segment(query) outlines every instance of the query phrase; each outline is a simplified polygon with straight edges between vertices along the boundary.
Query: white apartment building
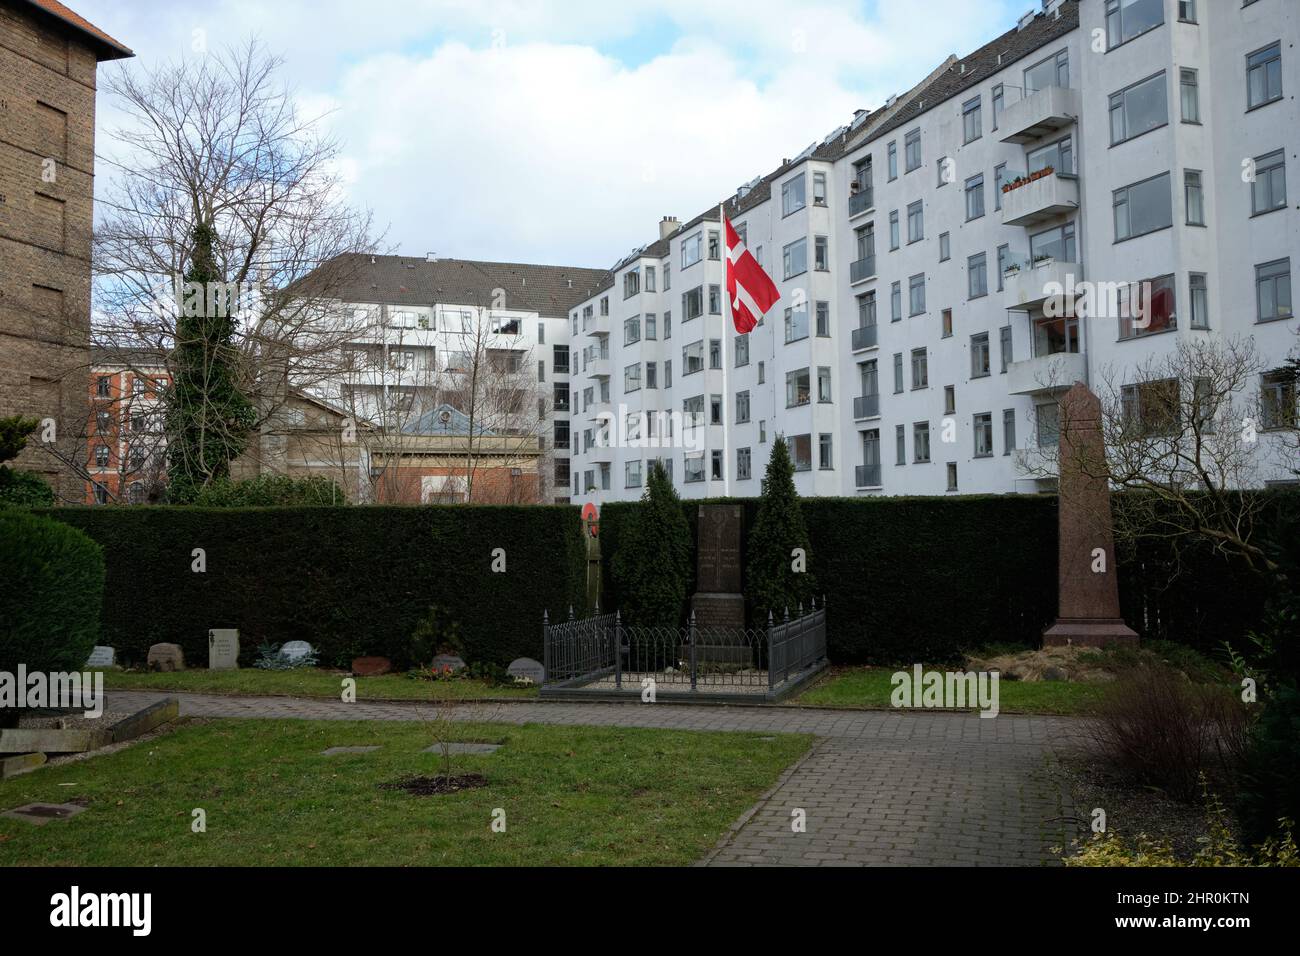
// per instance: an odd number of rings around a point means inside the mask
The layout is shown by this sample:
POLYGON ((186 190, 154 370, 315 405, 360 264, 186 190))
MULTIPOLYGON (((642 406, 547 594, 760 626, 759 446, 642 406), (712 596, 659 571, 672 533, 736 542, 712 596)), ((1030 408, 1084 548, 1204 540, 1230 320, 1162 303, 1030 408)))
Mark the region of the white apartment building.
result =
MULTIPOLYGON (((1259 355, 1279 364, 1298 344, 1290 274, 1300 255, 1296 168, 1300 160, 1300 3, 1295 0, 1045 0, 1005 34, 964 58, 950 57, 922 82, 743 187, 725 201, 726 214, 778 285, 782 298, 754 332, 738 337, 724 313, 717 208, 684 223, 666 217, 658 239, 617 264, 605 282, 568 310, 572 371, 570 487, 574 502, 637 499, 651 459, 662 458, 682 496, 756 495, 774 437, 787 437, 801 495, 1008 493, 1050 489, 1040 449, 1055 446, 1055 397, 1077 379, 1095 385, 1195 337, 1253 336, 1259 355), (1138 322, 1113 314, 1062 317, 1053 306, 1079 295, 1087 282, 1121 288, 1121 307, 1132 283, 1153 291, 1145 314, 1138 322)), ((1261 421, 1260 482, 1274 477, 1269 427, 1294 414, 1296 395, 1267 372, 1258 381, 1279 421, 1261 421)))

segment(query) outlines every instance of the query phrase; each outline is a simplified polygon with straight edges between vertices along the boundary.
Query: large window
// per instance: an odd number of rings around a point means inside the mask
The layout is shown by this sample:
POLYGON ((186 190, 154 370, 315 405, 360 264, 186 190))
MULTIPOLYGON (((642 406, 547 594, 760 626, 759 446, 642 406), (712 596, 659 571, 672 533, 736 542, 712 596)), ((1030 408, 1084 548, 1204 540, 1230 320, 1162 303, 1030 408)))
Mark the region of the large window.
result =
POLYGON ((624 295, 626 299, 637 294, 640 290, 640 271, 639 267, 635 267, 624 274, 624 295))
POLYGON ((640 316, 635 316, 624 320, 624 346, 634 344, 640 341, 640 331, 641 327, 640 316))
POLYGON ((963 103, 962 112, 964 143, 969 143, 982 137, 982 113, 980 97, 975 97, 963 103))
POLYGON ((1024 94, 1028 96, 1034 92, 1053 86, 1069 88, 1069 75, 1068 50, 1063 50, 1024 70, 1024 94))
POLYGON ((792 436, 790 440, 790 451, 795 471, 798 472, 811 470, 811 436, 807 434, 792 436))
POLYGON ((1075 222, 1068 222, 1063 225, 1030 235, 1030 258, 1035 262, 1049 258, 1061 262, 1077 262, 1075 222))
POLYGON ((682 253, 682 269, 686 268, 699 262, 703 255, 703 238, 702 233, 697 233, 683 240, 681 249, 682 253))
POLYGON ((1063 353, 1079 353, 1079 333, 1077 317, 1071 316, 1050 317, 1038 316, 1032 322, 1034 356, 1038 357, 1063 353))
POLYGON ((1106 0, 1105 15, 1108 47, 1113 48, 1163 24, 1164 0, 1106 0))
POLYGON ((925 348, 912 349, 911 356, 911 364, 912 390, 928 388, 928 354, 925 348))
POLYGON ((1287 204, 1285 162, 1285 152, 1281 150, 1254 159, 1254 180, 1252 184, 1252 215, 1258 215, 1284 208, 1287 204))
POLYGON ((1166 74, 1162 72, 1111 95, 1109 104, 1111 141, 1112 146, 1124 142, 1168 123, 1168 112, 1166 74))
POLYGON ((980 253, 968 258, 968 298, 972 299, 987 295, 988 291, 987 278, 987 262, 986 253, 980 253))
MULTIPOLYGON (((700 317, 703 313, 703 287, 699 286, 684 293, 682 297, 683 303, 683 321, 688 321, 700 317)), ((668 331, 666 324, 665 337, 667 337, 668 331)))
POLYGON ((987 377, 991 374, 989 333, 985 332, 971 336, 971 378, 987 377))
POLYGON ((907 206, 908 242, 913 243, 924 238, 923 203, 919 200, 907 206))
POLYGON ((802 238, 785 246, 783 252, 783 275, 785 279, 789 279, 807 271, 807 238, 802 238))
POLYGON ((682 374, 687 375, 702 371, 704 366, 703 341, 702 340, 683 346, 682 374))
POLYGON ((1058 141, 1031 151, 1026 156, 1028 170, 1031 174, 1046 169, 1051 168, 1057 173, 1071 174, 1075 172, 1073 158, 1073 146, 1071 137, 1066 137, 1058 141))
POLYGON ((1119 242, 1172 226, 1172 199, 1169 173, 1166 173, 1115 191, 1113 197, 1115 240, 1119 242))
POLYGON ((1180 69, 1180 97, 1182 122, 1196 124, 1200 123, 1198 72, 1194 69, 1180 69))
POLYGON ((781 188, 782 202, 782 216, 787 216, 805 207, 806 203, 806 179, 803 173, 783 183, 781 188))
POLYGON ((1125 339, 1160 333, 1176 328, 1176 287, 1173 275, 1120 287, 1118 295, 1119 337, 1125 339))
POLYGON ((1122 386, 1121 393, 1123 430, 1132 437, 1173 434, 1177 432, 1180 414, 1179 382, 1175 379, 1163 379, 1122 386))
POLYGON ((913 457, 915 463, 927 463, 931 460, 930 455, 930 427, 928 421, 914 423, 913 430, 913 457))
POLYGON ((915 316, 926 312, 925 278, 924 274, 919 274, 909 279, 909 316, 915 316))
POLYGON ((785 308, 785 320, 784 331, 786 344, 794 342, 808 337, 809 331, 808 314, 806 304, 797 308, 785 308))
POLYGON ((905 141, 905 172, 910 172, 919 168, 922 164, 921 135, 920 129, 915 129, 906 134, 905 141))
POLYGON ((973 416, 974 450, 974 457, 991 457, 993 453, 993 425, 991 413, 980 413, 973 416))
POLYGON ((1187 225, 1205 226, 1204 196, 1201 171, 1193 170, 1185 170, 1184 175, 1186 221, 1187 225))
POLYGON ((635 363, 625 367, 624 372, 624 392, 629 393, 641 390, 642 375, 641 374, 642 368, 640 363, 635 363))
POLYGON ((1263 322, 1293 317, 1292 289, 1289 258, 1256 266, 1257 314, 1258 321, 1263 322))
POLYGON ((965 205, 967 222, 981 217, 985 214, 984 193, 984 178, 981 174, 970 178, 965 183, 965 205))
POLYGON ((1254 108, 1282 99, 1281 46, 1279 41, 1247 56, 1248 108, 1254 108))
POLYGON ((806 367, 786 373, 786 397, 787 407, 795 407, 809 404, 811 400, 811 388, 810 369, 806 367))
POLYGON ((1265 429, 1286 428, 1295 428, 1297 424, 1297 391, 1295 377, 1285 370, 1272 370, 1261 375, 1261 424, 1265 429))

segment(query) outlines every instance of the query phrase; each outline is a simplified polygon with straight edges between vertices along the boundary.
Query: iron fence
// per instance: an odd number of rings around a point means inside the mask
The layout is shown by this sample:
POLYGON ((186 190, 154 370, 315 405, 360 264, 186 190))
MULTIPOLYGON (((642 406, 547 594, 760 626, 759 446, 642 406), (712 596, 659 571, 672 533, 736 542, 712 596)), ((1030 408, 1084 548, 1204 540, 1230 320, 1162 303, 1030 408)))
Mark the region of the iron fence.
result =
POLYGON ((551 624, 547 615, 543 622, 544 666, 543 696, 576 695, 636 696, 652 685, 657 694, 696 696, 753 695, 773 700, 785 696, 826 665, 826 610, 814 601, 811 610, 798 609, 793 619, 787 612, 779 623, 770 616, 766 628, 699 626, 693 612, 686 627, 625 626, 619 613, 596 614, 586 618, 551 624))

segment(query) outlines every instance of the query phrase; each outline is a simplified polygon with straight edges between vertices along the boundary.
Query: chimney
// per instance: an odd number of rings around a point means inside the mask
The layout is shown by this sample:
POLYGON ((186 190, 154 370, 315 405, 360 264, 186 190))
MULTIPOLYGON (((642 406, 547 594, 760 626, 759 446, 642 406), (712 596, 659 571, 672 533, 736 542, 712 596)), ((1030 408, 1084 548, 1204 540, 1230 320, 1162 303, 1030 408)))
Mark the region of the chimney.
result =
POLYGON ((665 239, 675 231, 679 226, 679 221, 676 217, 670 216, 666 216, 662 218, 660 225, 660 238, 665 239))

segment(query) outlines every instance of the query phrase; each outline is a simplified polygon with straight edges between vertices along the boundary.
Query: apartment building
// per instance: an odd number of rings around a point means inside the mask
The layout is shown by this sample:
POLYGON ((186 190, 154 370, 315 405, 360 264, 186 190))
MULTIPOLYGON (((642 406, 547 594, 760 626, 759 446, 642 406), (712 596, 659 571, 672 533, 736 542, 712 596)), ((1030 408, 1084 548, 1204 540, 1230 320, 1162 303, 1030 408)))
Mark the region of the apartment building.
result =
POLYGON ((45 423, 36 439, 52 438, 60 455, 51 455, 38 439, 14 463, 44 475, 63 501, 80 501, 86 488, 77 468, 59 464, 75 461, 87 412, 86 375, 90 367, 90 249, 92 225, 96 75, 99 62, 132 56, 130 50, 56 0, 0 0, 0 416, 25 415, 45 423))
POLYGON ((86 504, 154 503, 164 499, 166 480, 166 446, 163 395, 171 380, 163 353, 153 351, 94 347, 91 351, 88 414, 79 444, 85 456, 84 467, 86 477, 81 501, 86 504))
MULTIPOLYGON (((913 89, 847 124, 724 200, 725 213, 779 286, 782 298, 757 329, 740 337, 724 317, 718 209, 681 223, 665 218, 657 239, 617 264, 607 281, 568 313, 574 352, 571 485, 575 502, 639 498, 649 461, 662 459, 684 497, 755 494, 774 437, 785 435, 796 464, 796 486, 802 495, 1009 493, 1051 489, 1058 395, 1073 382, 1125 381, 1143 363, 1197 338, 1251 336, 1265 361, 1278 363, 1298 345, 1290 272, 1300 253, 1300 220, 1285 175, 1300 155, 1300 5, 1288 0, 1045 0, 1006 33, 965 57, 950 57, 913 89), (1096 302, 1084 315, 1078 307, 1090 289, 1096 302)), ((1281 478, 1271 429, 1296 421, 1295 387, 1267 370, 1252 387, 1264 399, 1257 482, 1281 478)), ((1125 385, 1124 400, 1140 410, 1144 389, 1125 385)))

